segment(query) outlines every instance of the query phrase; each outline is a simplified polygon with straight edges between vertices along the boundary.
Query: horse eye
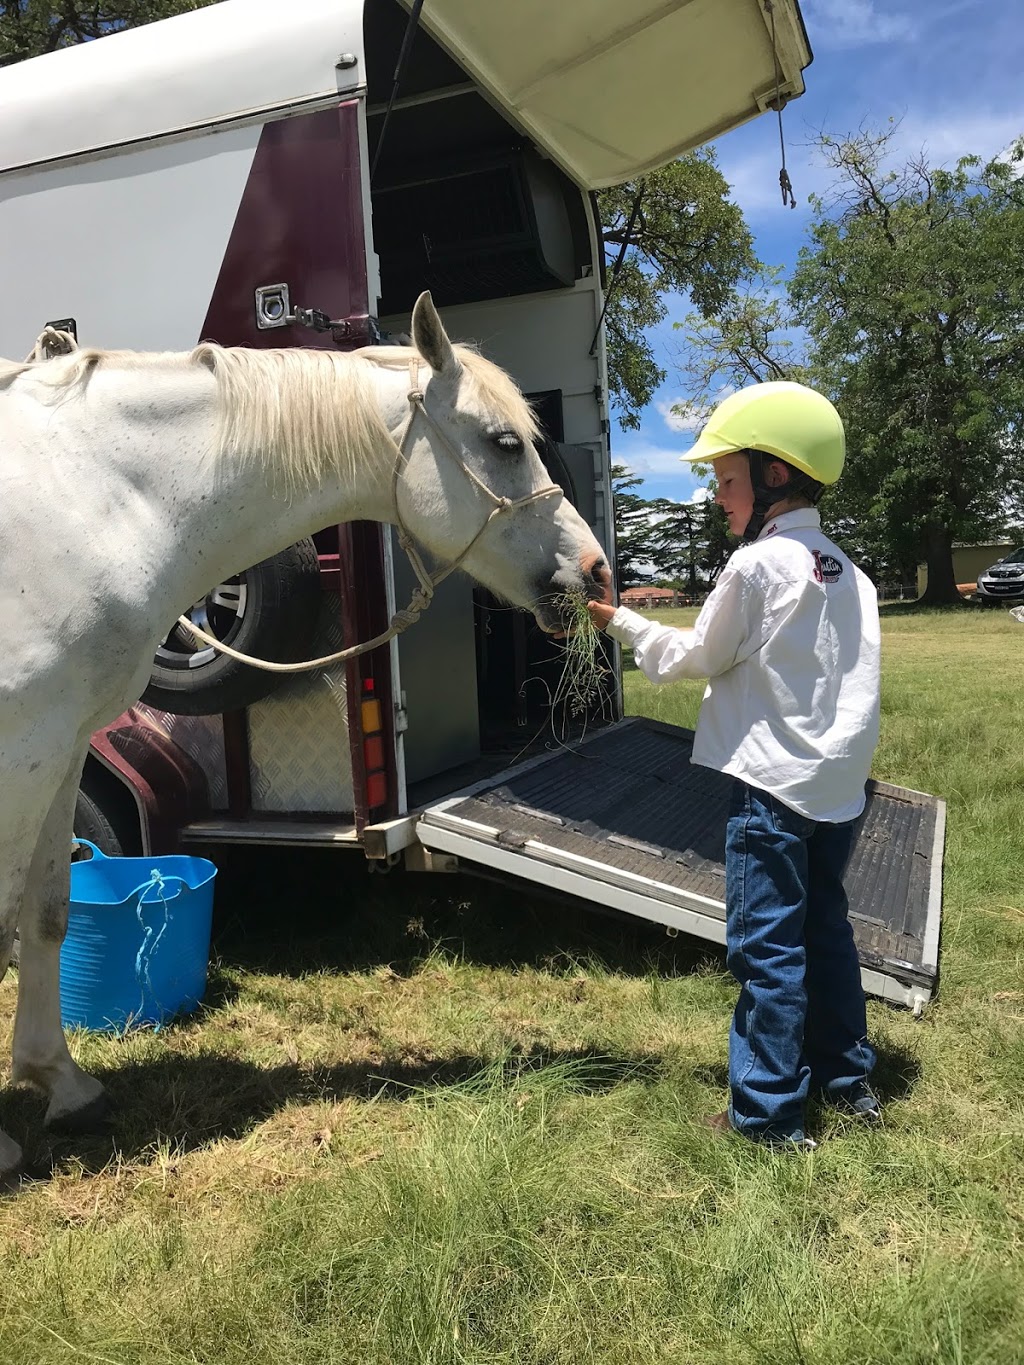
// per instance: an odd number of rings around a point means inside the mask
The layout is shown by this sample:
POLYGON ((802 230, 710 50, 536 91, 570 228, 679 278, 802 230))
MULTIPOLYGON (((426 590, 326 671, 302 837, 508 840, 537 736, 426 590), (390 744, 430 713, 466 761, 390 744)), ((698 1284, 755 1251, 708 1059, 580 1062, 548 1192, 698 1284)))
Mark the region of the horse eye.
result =
POLYGON ((501 451, 508 454, 521 454, 524 448, 524 442, 515 432, 507 431, 496 434, 492 439, 501 451))

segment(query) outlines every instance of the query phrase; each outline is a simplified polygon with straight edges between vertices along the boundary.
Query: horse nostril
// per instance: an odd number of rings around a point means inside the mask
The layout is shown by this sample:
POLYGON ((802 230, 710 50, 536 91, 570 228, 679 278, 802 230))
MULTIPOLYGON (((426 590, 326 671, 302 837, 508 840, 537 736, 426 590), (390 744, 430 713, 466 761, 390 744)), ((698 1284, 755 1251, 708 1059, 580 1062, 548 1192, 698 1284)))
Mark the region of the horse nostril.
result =
POLYGON ((605 559, 601 556, 597 556, 590 565, 583 565, 585 580, 588 586, 593 585, 596 596, 603 600, 610 600, 610 592, 612 579, 610 569, 605 559))

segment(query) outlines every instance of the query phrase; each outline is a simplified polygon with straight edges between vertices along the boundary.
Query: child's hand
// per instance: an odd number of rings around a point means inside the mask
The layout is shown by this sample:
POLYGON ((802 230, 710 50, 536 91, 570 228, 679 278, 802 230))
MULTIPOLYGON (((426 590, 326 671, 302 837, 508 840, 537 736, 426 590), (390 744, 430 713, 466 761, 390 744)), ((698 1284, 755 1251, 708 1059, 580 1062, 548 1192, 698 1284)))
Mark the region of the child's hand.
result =
POLYGON ((588 601, 587 608, 593 625, 601 632, 605 629, 615 612, 616 607, 596 601, 588 601))

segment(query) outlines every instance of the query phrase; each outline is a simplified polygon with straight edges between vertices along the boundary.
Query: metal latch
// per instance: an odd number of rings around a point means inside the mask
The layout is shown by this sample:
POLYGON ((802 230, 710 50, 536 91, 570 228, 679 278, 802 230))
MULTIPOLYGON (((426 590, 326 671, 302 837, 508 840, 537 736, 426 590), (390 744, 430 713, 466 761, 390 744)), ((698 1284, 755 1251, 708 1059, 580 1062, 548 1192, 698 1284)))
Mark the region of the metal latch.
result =
POLYGON ((408 731, 409 725, 406 694, 403 689, 400 697, 400 701, 394 704, 394 731, 396 735, 404 733, 408 731))
POLYGON ((53 330, 68 333, 76 342, 78 341, 77 324, 74 318, 68 317, 49 321, 45 324, 44 330, 53 328, 53 330))
POLYGON ((357 328, 352 319, 332 319, 322 310, 314 308, 291 307, 289 286, 285 283, 258 287, 255 291, 256 326, 260 331, 298 324, 318 332, 330 332, 335 341, 349 340, 359 335, 362 328, 357 328))

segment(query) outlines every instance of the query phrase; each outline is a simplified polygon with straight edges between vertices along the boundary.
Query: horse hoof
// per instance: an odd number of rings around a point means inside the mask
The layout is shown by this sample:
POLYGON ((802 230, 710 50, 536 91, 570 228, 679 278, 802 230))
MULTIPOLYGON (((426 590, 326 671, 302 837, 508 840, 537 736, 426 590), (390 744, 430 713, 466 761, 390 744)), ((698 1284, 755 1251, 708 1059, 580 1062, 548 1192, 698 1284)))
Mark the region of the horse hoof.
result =
POLYGON ((112 1118, 112 1105, 109 1098, 104 1092, 80 1108, 55 1111, 48 1111, 45 1120, 45 1128, 54 1133, 70 1136, 86 1135, 100 1133, 110 1129, 112 1118))

